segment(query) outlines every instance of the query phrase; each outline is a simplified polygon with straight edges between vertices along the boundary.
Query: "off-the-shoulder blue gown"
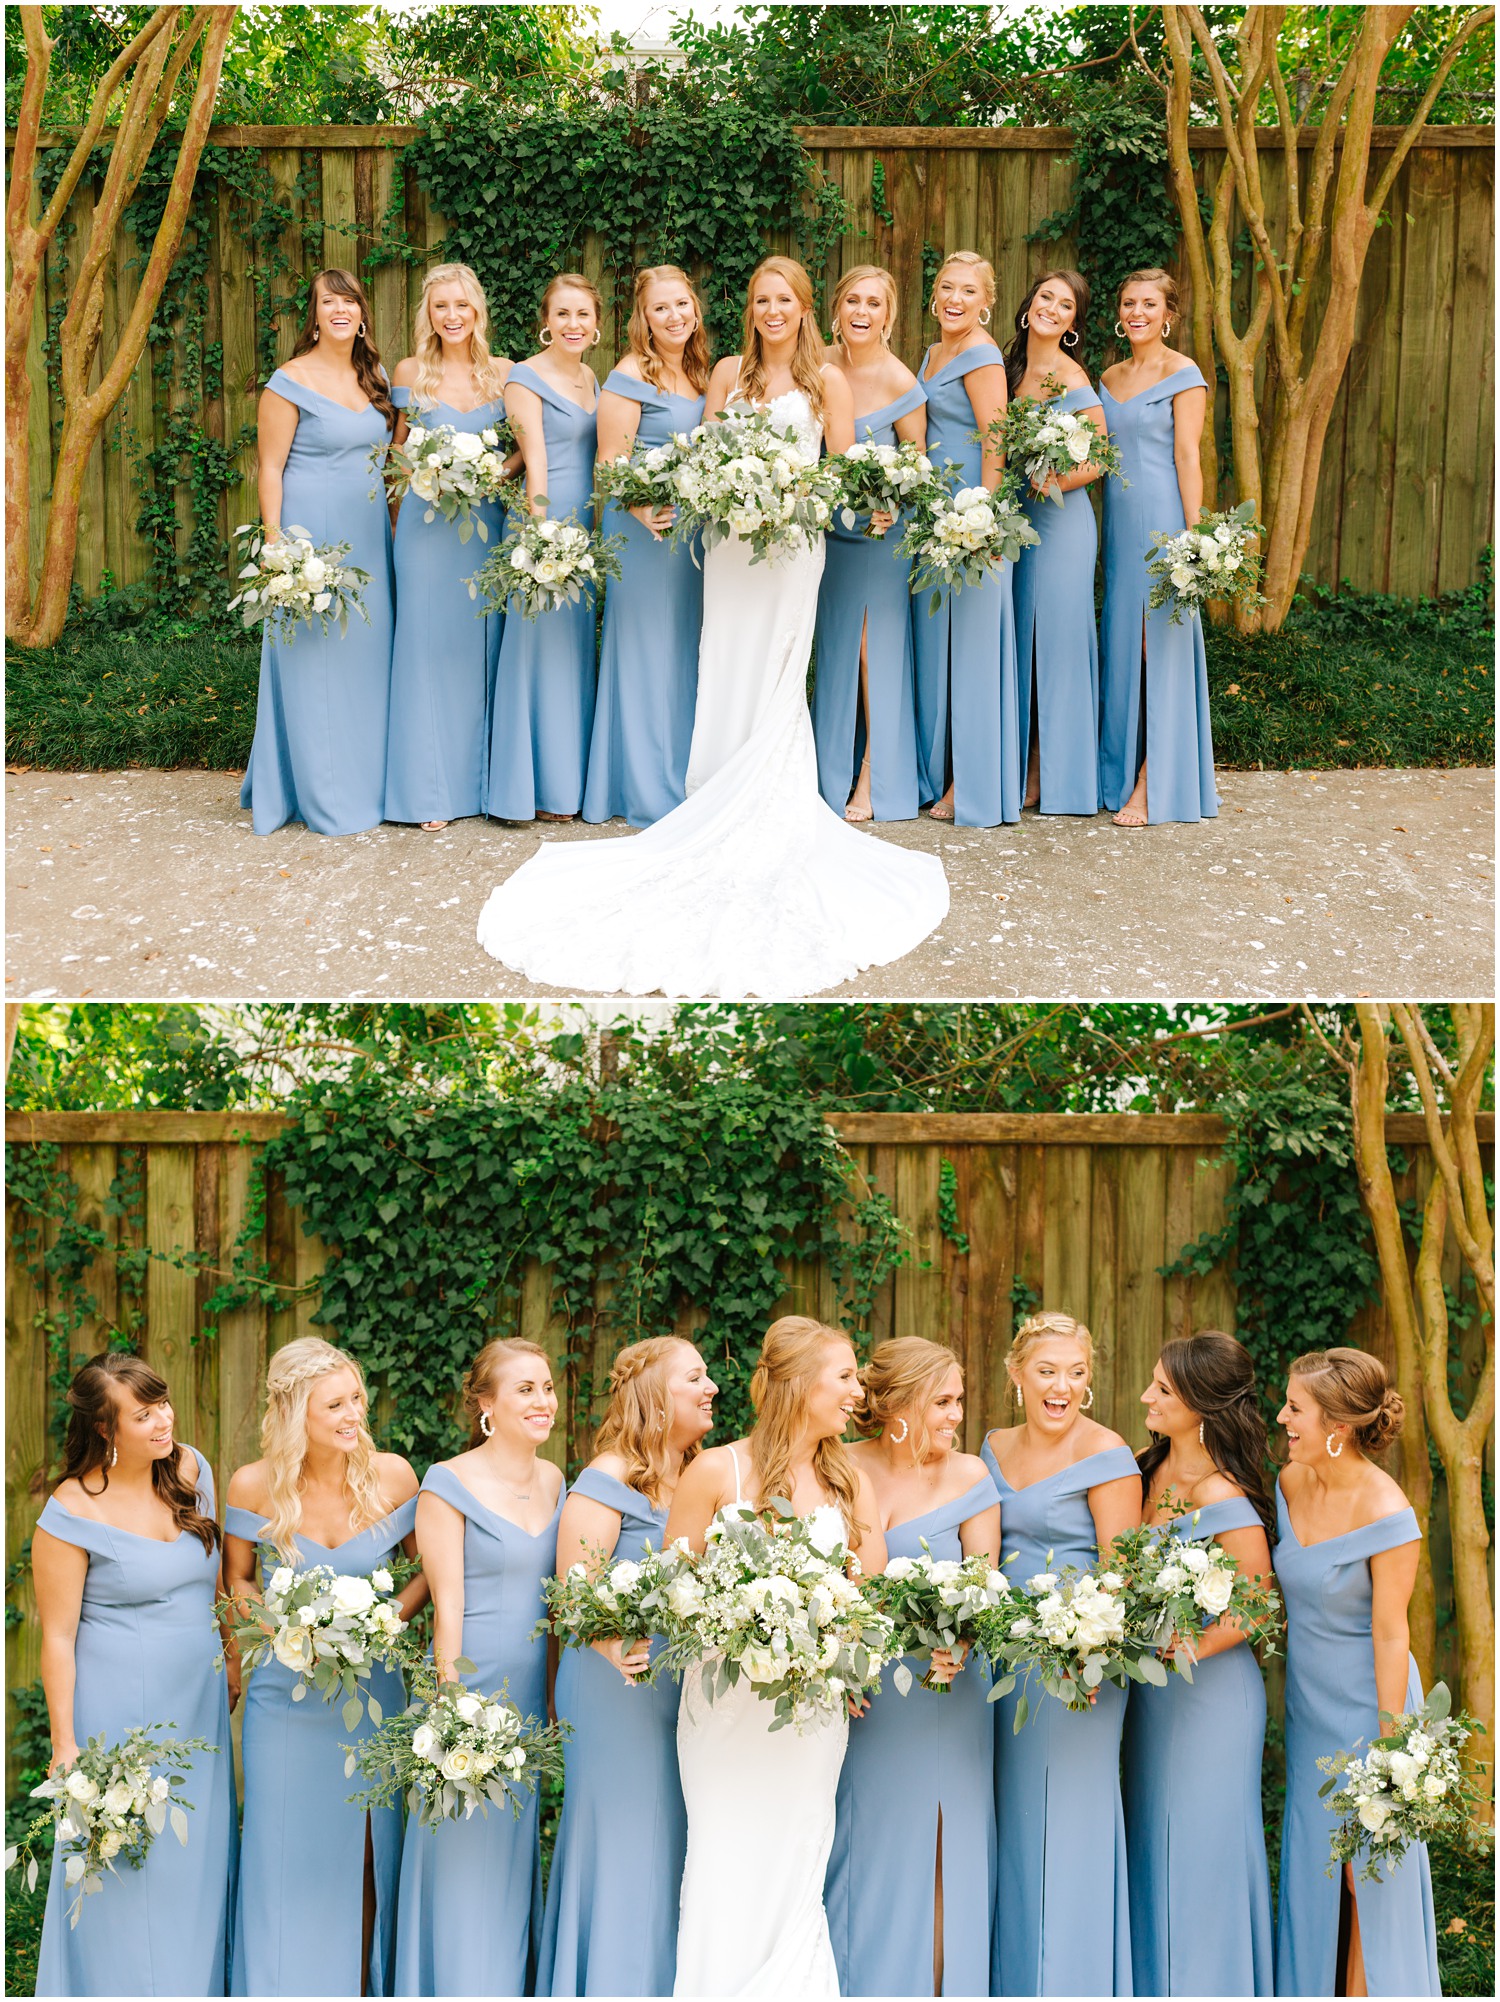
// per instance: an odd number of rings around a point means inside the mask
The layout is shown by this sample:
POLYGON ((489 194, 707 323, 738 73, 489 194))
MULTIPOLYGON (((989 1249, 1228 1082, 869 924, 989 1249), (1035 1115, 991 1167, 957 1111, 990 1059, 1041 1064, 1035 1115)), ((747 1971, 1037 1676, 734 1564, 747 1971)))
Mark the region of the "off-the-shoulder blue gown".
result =
MULTIPOLYGON (((1041 541, 1020 551, 1013 582, 1018 670, 1022 772, 1028 768, 1034 700, 1040 760, 1040 813, 1094 815, 1100 806, 1098 739, 1099 680, 1094 591, 1098 530, 1088 488, 1066 492, 1060 504, 1027 491, 1022 504, 1041 541)), ((1060 412, 1079 412, 1100 407, 1100 393, 1091 386, 1073 387, 1048 404, 1060 412)))
MULTIPOLYGON (((850 529, 837 514, 825 538, 825 562, 819 593, 816 629, 816 668, 811 708, 822 797, 836 812, 843 813, 866 752, 865 728, 859 714, 860 635, 865 634, 868 686, 870 781, 873 819, 880 821, 915 818, 919 804, 909 559, 898 553, 906 523, 899 519, 881 538, 865 535, 863 515, 850 529)), ((925 406, 927 393, 916 383, 900 399, 855 419, 855 438, 892 446, 897 443, 896 421, 925 406)))
POLYGON ((1126 480, 1107 479, 1104 500, 1104 584, 1100 751, 1101 785, 1105 806, 1112 812, 1123 806, 1133 790, 1143 757, 1148 761, 1147 800, 1149 823, 1194 822, 1217 814, 1205 649, 1200 617, 1193 612, 1174 626, 1167 607, 1147 611, 1152 584, 1145 565, 1154 554, 1151 532, 1180 533, 1186 525, 1175 465, 1173 397, 1187 389, 1206 386, 1197 366, 1190 364, 1121 403, 1101 384, 1100 396, 1111 438, 1119 446, 1126 480), (1143 628, 1145 641, 1144 736, 1142 674, 1143 628))
POLYGON ((361 595, 369 620, 351 611, 347 632, 299 624, 289 645, 264 626, 254 741, 241 792, 241 806, 251 808, 255 833, 267 834, 299 818, 314 832, 339 835, 371 829, 383 819, 394 614, 391 531, 380 479, 370 466, 371 449, 389 442, 387 423, 373 404, 355 412, 277 369, 266 386, 297 407, 298 421, 283 472, 281 525, 304 528, 317 546, 349 543, 348 562, 370 573, 361 595))
MULTIPOLYGON (((360 1995, 367 1822, 374 1869, 376 1907, 366 1990, 372 1997, 391 1994, 395 1899, 402 1840, 401 1811, 394 1805, 362 1815, 348 1802, 357 1785, 345 1775, 346 1748, 373 1729, 367 1709, 352 1733, 344 1727, 340 1702, 327 1702, 313 1691, 298 1702, 291 1695, 298 1678, 272 1658, 250 1672, 244 1701, 242 1750, 244 1781, 243 1837, 232 1957, 231 1994, 243 1996, 360 1995)), ((365 1575, 395 1552, 414 1526, 416 1497, 330 1550, 304 1534, 297 1539, 299 1569, 325 1565, 341 1575, 365 1575)), ((389 1717, 406 1703, 402 1680, 393 1669, 376 1666, 366 1684, 389 1717)), ((269 1519, 248 1510, 228 1507, 225 1533, 258 1542, 265 1537, 269 1519)), ((262 1544, 262 1576, 282 1560, 262 1544)))
MULTIPOLYGON (((929 1995, 933 1994, 935 1863, 941 1826, 944 1995, 988 1995, 991 1957, 990 1920, 995 1888, 995 1810, 992 1774, 995 1707, 988 1702, 990 1678, 976 1658, 961 1671, 945 1694, 920 1687, 928 1663, 914 1658, 907 1663, 917 1679, 905 1698, 895 1689, 888 1666, 868 1712, 850 1722, 849 1742, 838 1786, 836 1833, 824 1895, 842 1995, 929 1995)), ((924 1541, 934 1559, 962 1559, 961 1524, 993 1507, 999 1498, 989 1475, 947 1504, 891 1528, 885 1536, 889 1558, 921 1556, 924 1541)))
MULTIPOLYGON (((691 542, 658 542, 641 522, 611 501, 604 509, 604 532, 625 537, 620 576, 606 588, 598 682, 582 818, 595 823, 621 816, 636 826, 648 826, 683 802, 693 725, 702 619, 703 573, 691 542)), ((635 449, 648 450, 701 423, 705 400, 660 390, 616 368, 603 388, 642 406, 635 449)))
MULTIPOLYGON (((956 824, 990 826, 1019 820, 1022 799, 1018 675, 1010 566, 1003 566, 979 584, 943 592, 937 610, 930 611, 931 589, 912 598, 918 752, 924 802, 940 799, 952 777, 956 824)), ((937 465, 950 460, 960 467, 960 485, 973 487, 982 481, 982 450, 964 377, 982 365, 1004 365, 1001 351, 987 340, 955 356, 929 378, 925 361, 917 373, 928 403, 927 451, 937 465)))
MULTIPOLYGON (((537 1981, 538 1995, 670 1996, 674 1986, 679 1895, 686 1850, 686 1813, 679 1776, 676 1740, 680 1685, 667 1675, 651 1685, 629 1686, 616 1668, 591 1648, 564 1650, 556 1681, 556 1715, 573 1726, 565 1751, 565 1792, 548 1885, 537 1981)), ((572 1490, 619 1512, 622 1524, 611 1561, 638 1560, 647 1545, 659 1549, 668 1513, 599 1468, 587 1467, 572 1490)))
MULTIPOLYGON (((596 689, 595 594, 586 588, 577 601, 527 620, 513 604, 506 619, 497 665, 491 727, 487 812, 495 818, 530 821, 538 811, 570 816, 579 813, 583 799, 596 689)), ((557 521, 574 514, 587 529, 593 526, 592 501, 597 419, 523 363, 513 369, 507 383, 532 391, 542 401, 547 470, 546 517, 557 521)))
MULTIPOLYGON (((51 1996, 224 1995, 227 1975, 228 1924, 237 1837, 227 1683, 213 1668, 219 1644, 213 1617, 220 1557, 184 1531, 169 1543, 74 1515, 52 1498, 41 1512, 38 1528, 88 1554, 81 1609, 75 1640, 74 1731, 79 1746, 94 1736, 115 1744, 133 1728, 162 1725, 161 1737, 201 1739, 219 1750, 192 1758, 184 1793, 192 1805, 185 1849, 169 1828, 154 1842, 141 1869, 105 1872, 102 1892, 87 1898, 76 1929, 67 1916, 78 1892, 66 1885, 60 1858, 51 1873, 39 1952, 36 1993, 51 1996)), ((198 1503, 205 1516, 214 1516, 213 1474, 196 1449, 198 1503)))
MULTIPOLYGON (((500 540, 504 511, 498 502, 479 503, 473 512, 487 530, 488 542, 475 533, 461 542, 458 526, 438 513, 428 523, 425 503, 409 492, 401 504, 394 540, 396 604, 385 803, 387 820, 417 823, 481 815, 485 810, 492 691, 505 615, 469 598, 468 582, 500 540)), ((504 416, 503 398, 494 398, 465 413, 439 400, 430 408, 411 405, 409 388, 396 387, 391 396, 415 424, 477 434, 504 416)))
MULTIPOLYGON (((1333 1818, 1318 1791, 1327 1776, 1318 1769, 1317 1759, 1381 1735, 1373 1652, 1371 1557, 1421 1539, 1415 1515, 1409 1507, 1306 1548, 1299 1544, 1278 1482, 1276 1570, 1288 1622, 1285 1707, 1286 1797, 1278 1900, 1276 1994, 1332 1997, 1336 1989, 1342 1870, 1328 1876, 1333 1818)), ((1430 1868, 1426 1844, 1416 1843, 1394 1867, 1380 1862, 1381 1882, 1361 1881, 1364 1856, 1355 1860, 1354 1876, 1367 1990, 1370 1996, 1438 1996, 1440 1989, 1430 1868)), ((1408 1666, 1407 1711, 1418 1709, 1424 1698, 1414 1658, 1408 1666)))
MULTIPOLYGON (((539 1837, 540 1801, 533 1791, 516 1819, 507 1807, 430 1827, 409 1823, 401 1866, 395 1992, 401 1996, 518 1995, 531 1994, 542 1910, 539 1837)), ((448 1465, 431 1466, 421 1485, 464 1516, 464 1583, 463 1654, 476 1665, 464 1682, 485 1697, 501 1691, 525 1715, 546 1722, 546 1640, 530 1638, 545 1609, 541 1583, 553 1571, 564 1483, 548 1526, 534 1536, 478 1500, 448 1465)))
MULTIPOLYGON (((1262 1673, 1251 1649, 1243 1642, 1194 1665, 1191 1682, 1173 1672, 1164 1687, 1137 1683, 1129 1690, 1124 1737, 1124 1801, 1129 1863, 1131 1940, 1135 1986, 1144 1995, 1268 1996, 1274 1993, 1274 1947, 1261 1792, 1266 1703, 1262 1673)), ((1251 1501, 1241 1496, 1204 1506, 1159 1527, 1180 1538, 1199 1539, 1263 1525, 1251 1501)))
MULTIPOLYGON (((996 1703, 995 1762, 998 1852, 991 1987, 994 1994, 1125 1996, 1133 1994, 1128 1873, 1118 1766, 1125 1692, 1106 1682, 1089 1711, 1073 1712, 1033 1682, 1028 1695, 1032 1716, 1017 1734, 1013 1727, 1023 1683, 996 1703)), ((1021 1584, 1042 1570, 1088 1569, 1098 1560, 1097 1536, 1088 1498, 1090 1488, 1140 1473, 1132 1454, 1123 1446, 1105 1449, 1017 1491, 1005 1480, 987 1437, 981 1452, 1001 1494, 1003 1555, 1011 1581, 1021 1584)))

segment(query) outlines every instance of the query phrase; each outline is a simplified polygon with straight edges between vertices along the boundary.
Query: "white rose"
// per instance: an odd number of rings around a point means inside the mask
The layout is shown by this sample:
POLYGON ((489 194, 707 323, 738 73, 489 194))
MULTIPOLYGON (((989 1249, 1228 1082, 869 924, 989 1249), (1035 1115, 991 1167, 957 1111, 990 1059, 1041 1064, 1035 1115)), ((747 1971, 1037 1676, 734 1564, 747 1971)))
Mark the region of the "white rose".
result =
POLYGON ((338 1612, 348 1615, 358 1615, 367 1611, 375 1604, 376 1592, 369 1578, 353 1575, 336 1577, 329 1586, 329 1591, 338 1612))
POLYGON ((704 1591, 698 1581, 689 1575, 674 1580, 668 1588, 667 1597, 672 1610, 679 1618, 689 1618, 703 1607, 704 1591))
POLYGON ((438 1763, 441 1752, 441 1741, 439 1735, 430 1724, 424 1722, 415 1729, 412 1740, 412 1751, 415 1756, 430 1763, 438 1763))
POLYGON ((887 1564, 885 1575, 889 1578, 902 1579, 910 1577, 918 1572, 919 1567, 916 1561, 908 1557, 898 1557, 887 1564))
POLYGON ((1397 1785, 1404 1786, 1417 1777, 1419 1770, 1418 1763, 1405 1750, 1396 1750, 1391 1752, 1389 1764, 1391 1774, 1397 1785))
POLYGON ((439 489, 437 474, 429 467, 419 467, 413 474, 410 483, 411 490, 420 500, 429 501, 436 499, 439 489))
POLYGON ((293 1673, 301 1674, 312 1666, 314 1655, 312 1635, 305 1627, 292 1626, 277 1634, 272 1643, 272 1650, 276 1660, 293 1673))
POLYGON ((530 573, 533 568, 533 560, 530 553, 523 545, 517 544, 512 551, 510 559, 511 567, 524 574, 530 573))
POLYGON ((302 564, 301 577, 304 584, 315 589, 321 587, 327 577, 327 566, 320 557, 312 555, 302 564))
POLYGON ((1087 461, 1091 453, 1093 442, 1091 436, 1081 428, 1068 438, 1067 447, 1069 456, 1075 464, 1081 464, 1087 461))
POLYGON ((487 447, 493 449, 498 448, 499 442, 498 430, 494 427, 485 427, 479 434, 483 444, 487 447))
POLYGON ((611 1585, 616 1591, 629 1593, 635 1590, 640 1582, 641 1566, 637 1563, 627 1560, 618 1563, 613 1567, 609 1575, 611 1585))
POLYGON ((1205 1573, 1198 1581, 1194 1590, 1194 1601, 1213 1618, 1218 1618, 1228 1607, 1234 1591, 1234 1575, 1226 1568, 1214 1568, 1205 1573))
POLYGON ((105 1813, 113 1817, 122 1817, 130 1811, 133 1798, 133 1790, 126 1782, 116 1781, 105 1790, 101 1804, 105 1813))
POLYGON ((777 1680, 784 1671, 770 1647, 752 1646, 745 1649, 740 1658, 741 1668, 753 1683, 764 1683, 777 1680))
POLYGON ((419 424, 409 425, 406 440, 406 448, 411 451, 420 446, 426 439, 428 435, 428 428, 419 424))
POLYGON ((393 1577, 390 1571, 383 1567, 375 1570, 371 1575, 371 1583, 377 1592, 388 1594, 394 1590, 393 1577))
POLYGON ((449 448, 454 461, 473 461, 481 455, 486 441, 477 434, 465 432, 456 432, 451 440, 449 448))
POLYGON ((166 1800, 170 1793, 170 1782, 166 1776, 157 1776, 151 1780, 149 1790, 149 1799, 155 1803, 160 1803, 166 1800))
POLYGON ((99 1855, 103 1861, 110 1861, 123 1847, 125 1838, 123 1832, 116 1830, 108 1830, 103 1833, 100 1839, 99 1855))
POLYGON ((1422 1788, 1427 1797, 1434 1800, 1441 1798, 1447 1792, 1448 1780, 1441 1773, 1428 1773, 1422 1783, 1422 1788))
POLYGON ((319 1616, 318 1607, 310 1604, 299 1608, 296 1615, 296 1622, 303 1627, 310 1627, 317 1623, 319 1616))
POLYGON ((1208 1552, 1197 1546, 1185 1545, 1177 1559, 1183 1568, 1196 1577, 1207 1571, 1212 1561, 1208 1552))
POLYGON ((561 574, 561 568, 553 559, 544 557, 535 564, 533 573, 538 583, 551 584, 556 582, 561 574))
POLYGON ((1113 1571, 1109 1571, 1100 1575, 1098 1582, 1100 1589, 1110 1593, 1118 1592, 1123 1587, 1123 1580, 1120 1574, 1113 1571))
POLYGON ((1242 558, 1237 553, 1229 553, 1223 558, 1222 568, 1227 572, 1232 573, 1238 570, 1242 563, 1242 558))
POLYGON ((547 519, 536 524, 536 532, 542 541, 549 542, 553 541, 558 534, 559 524, 553 520, 547 519))
POLYGON ((1170 573, 1170 580, 1175 589, 1180 592, 1188 590, 1194 582, 1193 572, 1186 565, 1179 565, 1173 567, 1170 573))
POLYGON ((1035 1575, 1026 1581, 1026 1586, 1028 1591, 1040 1593, 1050 1591, 1058 1583, 1058 1575, 1050 1572, 1044 1572, 1035 1575))
POLYGON ((281 1597, 291 1590, 295 1575, 292 1568, 282 1564, 273 1571, 268 1589, 273 1596, 281 1597))
POLYGON ((454 1705, 456 1713, 464 1724, 474 1724, 480 1717, 484 1708, 483 1700, 472 1694, 466 1694, 456 1699, 454 1705))
POLYGON ((1432 1750, 1432 1739, 1421 1732, 1413 1732, 1407 1739, 1405 1750, 1420 1764, 1426 1764, 1432 1750))
POLYGON ((484 1725, 486 1732, 492 1735, 498 1735, 504 1730, 506 1723, 506 1711, 503 1705, 490 1704, 485 1707, 484 1716, 484 1725))
POLYGON ((1361 1803, 1358 1812, 1358 1819, 1367 1830, 1373 1833, 1379 1833, 1392 1812, 1391 1804, 1381 1799, 1373 1799, 1361 1803))
POLYGON ((456 1782, 467 1780, 474 1774, 475 1754, 467 1747, 455 1746, 448 1752, 441 1765, 440 1770, 444 1778, 456 1782))

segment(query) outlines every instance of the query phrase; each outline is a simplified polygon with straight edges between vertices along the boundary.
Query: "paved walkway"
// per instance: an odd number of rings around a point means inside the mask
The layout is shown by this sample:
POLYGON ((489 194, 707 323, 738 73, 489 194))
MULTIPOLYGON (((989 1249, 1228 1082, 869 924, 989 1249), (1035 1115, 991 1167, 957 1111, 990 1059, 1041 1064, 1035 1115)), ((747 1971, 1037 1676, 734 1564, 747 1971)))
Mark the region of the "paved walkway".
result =
MULTIPOLYGON (((884 829, 886 838, 942 856, 953 892, 949 920, 918 952, 837 989, 837 998, 1220 998, 1391 996, 1457 999, 1494 993, 1494 772, 1473 770, 1222 774, 1219 820, 1125 834, 1108 821, 1026 817, 1019 827, 982 830, 943 828, 927 819, 884 829)), ((537 830, 469 820, 434 835, 395 825, 334 842, 295 826, 258 840, 237 803, 238 777, 221 773, 138 770, 105 774, 19 773, 7 777, 7 997, 510 998, 545 994, 484 955, 475 944, 475 921, 489 888, 534 851, 537 830)), ((607 831, 569 823, 546 839, 595 839, 607 831)))

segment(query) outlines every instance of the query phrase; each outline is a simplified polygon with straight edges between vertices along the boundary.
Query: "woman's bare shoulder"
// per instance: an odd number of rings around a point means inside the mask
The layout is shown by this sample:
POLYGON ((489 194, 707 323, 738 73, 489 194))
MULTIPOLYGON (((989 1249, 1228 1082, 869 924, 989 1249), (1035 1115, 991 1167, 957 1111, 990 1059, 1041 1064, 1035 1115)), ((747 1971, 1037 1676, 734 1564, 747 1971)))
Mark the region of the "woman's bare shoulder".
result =
POLYGON ((231 1475, 225 1495, 226 1505, 264 1514, 269 1502, 268 1470, 264 1460, 257 1460, 235 1470, 231 1475))
POLYGON ((415 357, 405 357, 396 363, 391 378, 392 385, 409 387, 415 384, 418 365, 415 357))

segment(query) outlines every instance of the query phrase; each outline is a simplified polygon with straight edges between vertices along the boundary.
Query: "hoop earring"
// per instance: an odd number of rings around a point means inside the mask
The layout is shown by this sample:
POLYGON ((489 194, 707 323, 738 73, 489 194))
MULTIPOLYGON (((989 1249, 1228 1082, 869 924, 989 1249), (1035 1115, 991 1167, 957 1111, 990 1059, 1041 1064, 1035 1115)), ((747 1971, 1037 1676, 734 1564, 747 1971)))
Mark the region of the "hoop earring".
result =
POLYGON ((939 318, 938 308, 935 298, 930 304, 928 309, 931 316, 935 319, 939 318))
POLYGON ((313 337, 313 344, 317 344, 320 338, 320 328, 315 326, 313 337))
POLYGON ((549 347, 552 343, 553 336, 550 327, 543 327, 538 334, 539 345, 543 347, 549 347))
POLYGON ((362 319, 357 330, 357 334, 356 338, 365 338, 367 330, 365 321, 362 319))
POLYGON ((117 1444, 112 1450, 109 1463, 112 1469, 117 1464, 118 1456, 118 1448, 117 1444))
POLYGON ((1171 323, 1167 320, 1163 327, 1163 339, 1169 338, 1171 331, 1171 323))
POLYGON ((1332 1434, 1325 1436, 1325 1449, 1329 1457, 1335 1459, 1341 1456, 1344 1446, 1342 1440, 1336 1449, 1333 1444, 1332 1434))
POLYGON ((1205 1444, 1204 1431, 1204 1423, 1201 1419, 1198 1429, 1198 1438, 1200 1445, 1205 1444))
POLYGON ((1114 332, 1119 339, 1128 341, 1129 337, 1118 318, 1114 321, 1114 332))
POLYGON ((1094 1402, 1094 1395, 1091 1383, 1087 1388, 1085 1398, 1080 1401, 1080 1410, 1085 1411, 1092 1409, 1094 1402))
POLYGON ((481 1410, 479 1417, 479 1427, 482 1437, 487 1439, 492 1436, 493 1426, 490 1414, 486 1411, 481 1410))
POLYGON ((1020 1408, 1024 1410, 1024 1398, 1023 1391, 1018 1383, 1013 1386, 1016 1405, 1020 1408))
POLYGON ((979 317, 979 324, 986 327, 990 325, 991 321, 991 309, 987 307, 981 310, 979 317))
POLYGON ((602 339, 602 330, 597 328, 590 343, 591 348, 598 346, 602 339))
POLYGON ((1078 345, 1079 337, 1076 329, 1070 329, 1061 336, 1061 345, 1068 348, 1074 348, 1078 345))
POLYGON ((896 1444, 904 1443, 908 1435, 909 1428, 907 1422, 904 1418, 900 1420, 901 1428, 899 1434, 893 1428, 889 1428, 889 1436, 892 1442, 896 1444))
POLYGON ((1023 312, 1020 321, 1020 325, 1023 330, 1029 329, 1029 313, 1023 312))

